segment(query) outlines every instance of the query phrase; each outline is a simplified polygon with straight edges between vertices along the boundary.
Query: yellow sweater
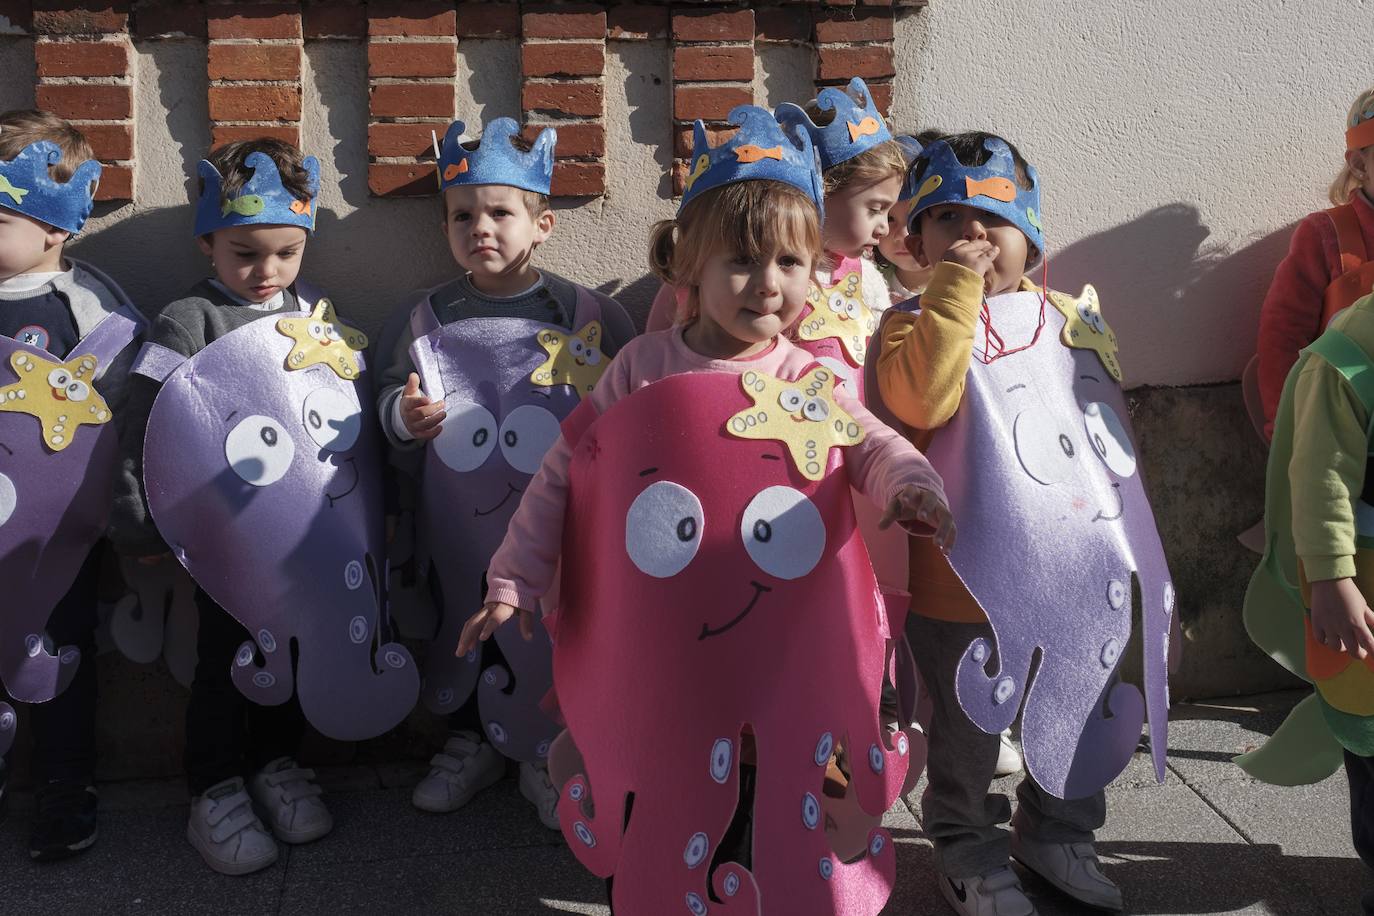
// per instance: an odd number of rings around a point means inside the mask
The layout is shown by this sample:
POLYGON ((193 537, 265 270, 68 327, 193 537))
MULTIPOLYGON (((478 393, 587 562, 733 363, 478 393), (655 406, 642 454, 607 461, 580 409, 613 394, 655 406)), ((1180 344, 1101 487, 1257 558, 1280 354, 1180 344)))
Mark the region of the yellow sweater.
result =
MULTIPOLYGON (((950 421, 960 405, 966 384, 977 323, 984 297, 983 280, 976 272, 951 262, 938 263, 920 300, 921 310, 918 314, 893 312, 886 320, 877 358, 876 373, 880 397, 888 409, 908 427, 916 447, 925 449, 936 431, 950 421)), ((925 617, 958 622, 983 622, 987 617, 949 565, 948 560, 929 537, 909 539, 909 580, 913 611, 925 617)), ((1019 289, 1034 291, 1036 287, 1023 277, 1019 289)))
MULTIPOLYGON (((1325 360, 1314 355, 1306 360, 1295 383, 1293 453, 1289 467, 1294 545, 1306 580, 1315 581, 1355 577, 1356 525, 1354 506, 1364 488, 1369 446, 1368 430, 1369 416, 1346 378, 1325 360)), ((1342 332, 1368 354, 1374 355, 1374 297, 1366 297, 1335 317, 1329 326, 1342 332)))

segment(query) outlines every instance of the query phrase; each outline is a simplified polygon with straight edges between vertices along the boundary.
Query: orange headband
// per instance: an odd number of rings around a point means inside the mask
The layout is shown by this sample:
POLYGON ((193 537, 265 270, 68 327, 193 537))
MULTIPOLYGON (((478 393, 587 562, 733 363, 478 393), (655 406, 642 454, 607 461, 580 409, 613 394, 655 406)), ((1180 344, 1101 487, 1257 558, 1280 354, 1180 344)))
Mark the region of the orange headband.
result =
POLYGON ((1353 127, 1349 128, 1346 133, 1347 150, 1357 150, 1374 145, 1374 119, 1368 119, 1353 127))

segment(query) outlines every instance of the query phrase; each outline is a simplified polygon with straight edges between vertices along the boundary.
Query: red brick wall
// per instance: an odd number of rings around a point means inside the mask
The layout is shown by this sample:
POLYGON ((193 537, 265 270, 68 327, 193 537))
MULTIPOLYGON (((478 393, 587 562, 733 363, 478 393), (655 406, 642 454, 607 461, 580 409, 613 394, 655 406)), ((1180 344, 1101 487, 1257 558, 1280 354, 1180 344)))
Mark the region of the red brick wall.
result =
POLYGON ((369 79, 368 186, 379 197, 431 194, 435 186, 431 132, 441 133, 453 116, 465 39, 518 39, 521 43, 521 110, 528 137, 552 124, 559 132, 553 191, 556 196, 594 197, 606 188, 605 69, 608 41, 669 41, 672 51, 672 118, 675 138, 674 193, 680 193, 691 145, 691 123, 699 118, 720 131, 731 107, 752 100, 756 45, 772 43, 807 45, 815 50, 817 88, 863 76, 882 110, 890 105, 895 16, 928 0, 775 0, 750 4, 702 0, 666 3, 498 0, 249 0, 0 0, 0 12, 34 37, 37 103, 75 121, 90 137, 106 169, 98 195, 103 199, 132 200, 135 190, 134 40, 192 39, 205 41, 211 135, 214 143, 269 133, 299 143, 301 129, 303 41, 350 40, 366 41, 369 79))

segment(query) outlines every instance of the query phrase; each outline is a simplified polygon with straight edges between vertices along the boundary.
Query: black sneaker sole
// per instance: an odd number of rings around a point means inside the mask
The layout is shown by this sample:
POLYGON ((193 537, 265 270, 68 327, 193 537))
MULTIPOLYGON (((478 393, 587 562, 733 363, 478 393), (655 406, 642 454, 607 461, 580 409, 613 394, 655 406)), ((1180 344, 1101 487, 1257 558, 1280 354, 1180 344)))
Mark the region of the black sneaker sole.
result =
POLYGON ((31 860, 38 862, 46 862, 57 861, 72 857, 89 848, 97 841, 98 831, 93 831, 90 835, 68 846, 40 850, 30 849, 31 860))

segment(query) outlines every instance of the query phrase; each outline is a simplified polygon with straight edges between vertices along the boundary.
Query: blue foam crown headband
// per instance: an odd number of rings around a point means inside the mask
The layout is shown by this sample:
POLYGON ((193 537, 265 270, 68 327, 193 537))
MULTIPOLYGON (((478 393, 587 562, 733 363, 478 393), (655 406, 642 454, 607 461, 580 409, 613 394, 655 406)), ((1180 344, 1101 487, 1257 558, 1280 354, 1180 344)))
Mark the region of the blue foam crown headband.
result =
POLYGON ((823 213, 823 189, 818 160, 810 138, 805 131, 780 124, 767 109, 752 105, 739 105, 729 113, 728 121, 739 129, 729 140, 715 147, 710 146, 704 123, 700 120, 695 121, 693 150, 680 208, 707 190, 744 180, 773 180, 783 182, 802 190, 823 213))
POLYGON ((254 172, 236 197, 225 200, 222 195, 223 177, 207 159, 198 164, 198 173, 204 185, 197 206, 194 235, 203 236, 225 228, 246 225, 283 225, 298 226, 310 232, 314 230, 320 182, 320 168, 318 160, 312 156, 305 157, 303 164, 308 174, 309 198, 297 199, 284 186, 276 162, 264 152, 254 151, 247 155, 244 164, 254 172))
POLYGON ((815 124, 805 110, 792 103, 782 103, 775 111, 776 119, 786 125, 797 125, 808 133, 818 153, 823 172, 893 138, 863 81, 855 76, 845 88, 827 87, 819 93, 816 103, 820 110, 834 112, 834 118, 823 127, 815 124))
POLYGON ((48 140, 39 140, 25 147, 12 160, 0 162, 0 206, 76 235, 83 227, 93 208, 95 191, 102 171, 99 161, 89 160, 81 163, 67 182, 58 182, 51 177, 49 166, 59 163, 64 158, 60 147, 48 140))
POLYGON ((528 152, 520 150, 511 141, 520 134, 520 126, 511 118, 498 118, 487 125, 480 141, 472 150, 463 146, 464 122, 455 120, 447 129, 439 151, 439 186, 441 191, 457 185, 507 185, 545 195, 550 193, 557 133, 553 127, 542 129, 528 152))
POLYGON ((1018 182, 1013 154, 1007 143, 999 138, 987 138, 983 148, 991 155, 983 165, 969 167, 962 164, 948 144, 942 140, 928 144, 917 157, 916 164, 923 160, 929 163, 917 181, 919 168, 909 170, 902 197, 913 201, 907 218, 909 228, 914 226, 917 216, 923 211, 941 204, 957 204, 976 208, 1002 217, 1022 231, 1041 254, 1045 252, 1041 219, 1039 182, 1036 170, 1028 162, 1025 167, 1031 188, 1022 188, 1018 182))

